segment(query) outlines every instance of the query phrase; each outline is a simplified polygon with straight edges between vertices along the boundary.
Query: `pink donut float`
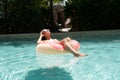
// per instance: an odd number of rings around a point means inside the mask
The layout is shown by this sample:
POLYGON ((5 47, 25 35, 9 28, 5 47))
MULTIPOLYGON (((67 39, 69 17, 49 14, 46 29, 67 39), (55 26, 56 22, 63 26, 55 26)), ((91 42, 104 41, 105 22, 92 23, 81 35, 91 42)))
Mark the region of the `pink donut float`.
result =
MULTIPOLYGON (((51 41, 53 40, 44 40, 46 41, 41 41, 36 47, 36 52, 39 53, 52 54, 64 53, 68 53, 69 52, 64 49, 64 45, 63 45, 57 42, 59 41, 55 40, 51 41)), ((76 40, 71 40, 70 42, 75 50, 78 50, 80 47, 79 41, 78 43, 76 40)))

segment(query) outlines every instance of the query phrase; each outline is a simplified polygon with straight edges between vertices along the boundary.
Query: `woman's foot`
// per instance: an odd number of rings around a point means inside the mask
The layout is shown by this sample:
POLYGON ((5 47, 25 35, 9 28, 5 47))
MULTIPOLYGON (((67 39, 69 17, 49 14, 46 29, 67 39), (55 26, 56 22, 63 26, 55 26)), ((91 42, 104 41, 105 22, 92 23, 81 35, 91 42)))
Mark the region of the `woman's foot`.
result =
POLYGON ((87 54, 78 54, 82 57, 89 56, 87 54))
POLYGON ((74 53, 74 56, 79 57, 84 57, 89 55, 85 54, 80 54, 76 53, 75 55, 74 53))

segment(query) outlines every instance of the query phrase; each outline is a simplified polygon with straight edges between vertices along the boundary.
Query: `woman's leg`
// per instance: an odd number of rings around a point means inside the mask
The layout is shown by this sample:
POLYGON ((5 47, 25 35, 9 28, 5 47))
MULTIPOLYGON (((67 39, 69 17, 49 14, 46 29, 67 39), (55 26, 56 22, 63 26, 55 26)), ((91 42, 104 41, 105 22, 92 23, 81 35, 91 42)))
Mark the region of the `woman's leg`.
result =
POLYGON ((70 43, 71 39, 68 37, 64 39, 61 41, 63 43, 65 50, 69 51, 70 52, 75 56, 77 57, 82 56, 88 56, 85 54, 81 54, 73 48, 72 44, 70 43))

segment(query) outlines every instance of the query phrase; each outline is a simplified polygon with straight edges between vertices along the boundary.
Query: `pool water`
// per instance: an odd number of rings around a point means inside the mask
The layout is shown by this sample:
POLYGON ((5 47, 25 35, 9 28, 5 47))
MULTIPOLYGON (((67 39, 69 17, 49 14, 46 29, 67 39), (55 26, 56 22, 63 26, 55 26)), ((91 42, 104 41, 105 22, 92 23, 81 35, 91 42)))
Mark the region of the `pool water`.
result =
MULTIPOLYGON (((60 54, 52 55, 40 54, 36 54, 36 52, 35 50, 37 38, 28 38, 24 39, 20 38, 4 38, 0 39, 0 80, 120 80, 120 35, 116 35, 94 36, 90 36, 68 35, 72 38, 80 42, 81 46, 81 48, 79 51, 79 52, 88 54, 90 56, 78 58, 73 57, 73 55, 69 53, 70 54, 60 54)), ((53 36, 60 39, 61 39, 66 36, 60 36, 62 37, 57 36, 53 36)))

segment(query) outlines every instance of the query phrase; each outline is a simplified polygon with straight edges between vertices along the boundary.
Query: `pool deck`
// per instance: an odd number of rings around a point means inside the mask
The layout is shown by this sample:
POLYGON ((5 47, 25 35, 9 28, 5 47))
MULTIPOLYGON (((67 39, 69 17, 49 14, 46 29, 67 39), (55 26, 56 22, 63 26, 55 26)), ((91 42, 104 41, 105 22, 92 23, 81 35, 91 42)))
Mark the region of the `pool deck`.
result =
MULTIPOLYGON (((65 36, 74 35, 89 36, 93 36, 96 35, 94 36, 105 35, 120 35, 120 30, 101 30, 99 31, 84 31, 70 32, 66 32, 64 33, 60 32, 56 33, 52 33, 53 36, 62 35, 67 35, 65 36)), ((35 38, 39 37, 39 33, 27 33, 23 34, 0 34, 0 38, 35 38)))

